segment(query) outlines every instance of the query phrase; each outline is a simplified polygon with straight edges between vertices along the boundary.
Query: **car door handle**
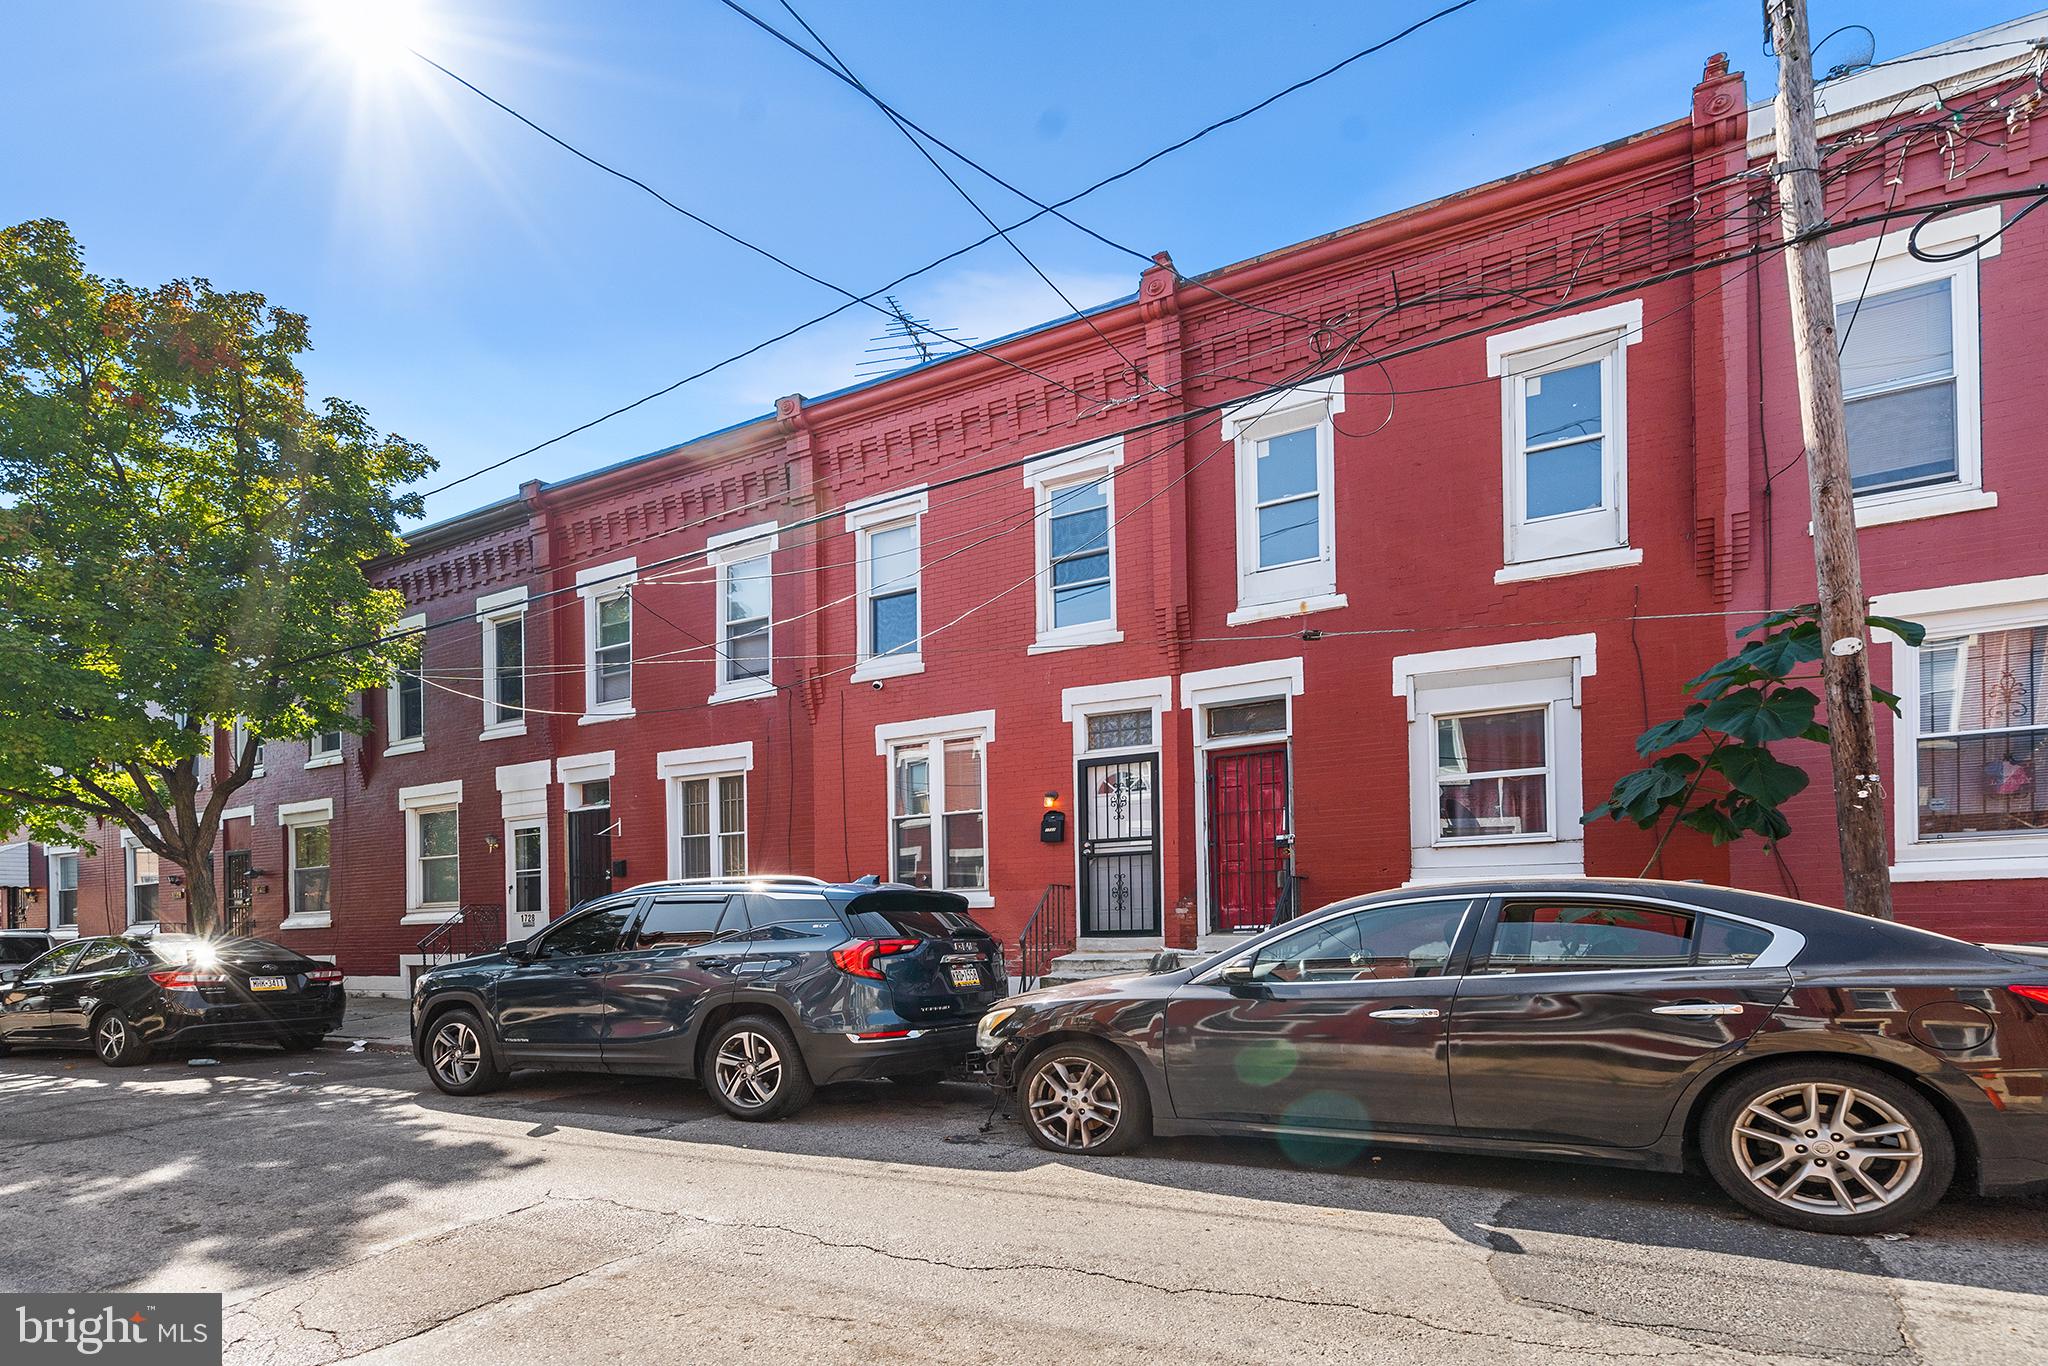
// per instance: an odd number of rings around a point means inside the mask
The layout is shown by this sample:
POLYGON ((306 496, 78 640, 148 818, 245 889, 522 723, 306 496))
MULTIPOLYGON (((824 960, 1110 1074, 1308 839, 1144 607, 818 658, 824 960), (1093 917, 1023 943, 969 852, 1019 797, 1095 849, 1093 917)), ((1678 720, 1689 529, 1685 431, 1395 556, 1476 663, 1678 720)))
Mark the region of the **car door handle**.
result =
POLYGON ((607 965, 597 964, 580 966, 574 970, 576 975, 589 976, 602 975, 608 971, 607 965))
POLYGON ((1435 1008, 1421 1008, 1390 1008, 1370 1012, 1370 1019, 1415 1020, 1439 1018, 1441 1012, 1435 1008))
POLYGON ((694 961, 697 966, 707 968, 721 968, 729 966, 732 960, 728 957, 718 956, 696 958, 694 961))
POLYGON ((1742 1004, 1690 1002, 1654 1007, 1651 1012, 1662 1015, 1686 1017, 1713 1017, 1741 1014, 1745 1008, 1742 1004))

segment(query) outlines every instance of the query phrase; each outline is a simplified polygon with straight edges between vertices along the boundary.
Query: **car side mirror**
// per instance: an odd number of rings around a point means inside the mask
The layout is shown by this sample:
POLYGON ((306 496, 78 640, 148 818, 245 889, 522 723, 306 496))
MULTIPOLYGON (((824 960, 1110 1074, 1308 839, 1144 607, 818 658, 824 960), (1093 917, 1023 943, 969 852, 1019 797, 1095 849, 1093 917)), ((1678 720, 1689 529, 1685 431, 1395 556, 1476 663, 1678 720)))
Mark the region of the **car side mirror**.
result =
POLYGON ((524 961, 531 957, 529 946, 532 941, 523 939, 519 940, 508 941, 501 946, 500 951, 510 957, 524 961))
POLYGON ((1263 994, 1263 986, 1256 977, 1254 960, 1247 959, 1226 964, 1218 974, 1218 981, 1234 994, 1241 995, 1263 994))

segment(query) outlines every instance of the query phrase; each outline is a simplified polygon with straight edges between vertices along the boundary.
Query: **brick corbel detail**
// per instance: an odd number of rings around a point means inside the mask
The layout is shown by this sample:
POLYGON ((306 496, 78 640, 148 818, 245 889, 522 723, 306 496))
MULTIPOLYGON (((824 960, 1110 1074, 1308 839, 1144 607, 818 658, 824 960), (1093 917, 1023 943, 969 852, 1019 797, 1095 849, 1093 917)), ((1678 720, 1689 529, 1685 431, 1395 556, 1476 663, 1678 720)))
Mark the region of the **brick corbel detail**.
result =
MULTIPOLYGON (((1750 550, 1751 439, 1755 411, 1750 360, 1750 281, 1744 277, 1756 261, 1738 261, 1689 276, 1692 295, 1690 336, 1692 355, 1694 558, 1697 570, 1708 577, 1717 602, 1732 596, 1735 573, 1747 563, 1750 550)), ((1748 207, 1749 183, 1739 176, 1747 167, 1747 105, 1743 76, 1728 69, 1726 53, 1711 56, 1693 93, 1691 152, 1696 211, 1692 248, 1695 260, 1721 255, 1744 244, 1755 224, 1748 207)))
MULTIPOLYGON (((1183 416, 1180 421, 1166 421, 1127 441, 1126 470, 1140 457, 1152 457, 1141 467, 1148 476, 1118 493, 1118 512, 1138 506, 1141 499, 1159 498, 1160 513, 1151 518, 1151 534, 1144 544, 1145 562, 1123 570, 1149 585, 1154 632, 1168 672, 1181 671, 1190 625, 1187 553, 1189 544, 1188 443, 1193 437, 1193 421, 1183 416)), ((1181 390, 1185 368, 1179 278, 1168 253, 1161 251, 1140 277, 1139 300, 1145 335, 1145 375, 1149 380, 1136 411, 1145 422, 1162 421, 1184 412, 1187 405, 1181 390)))
MULTIPOLYGON (((784 433, 784 474, 794 521, 825 512, 829 486, 822 467, 825 458, 802 396, 793 394, 776 400, 776 418, 784 433)), ((825 540, 823 523, 798 534, 801 543, 794 547, 807 572, 794 576, 799 586, 803 662, 797 691, 809 721, 816 722, 823 698, 824 635, 818 546, 825 540)))

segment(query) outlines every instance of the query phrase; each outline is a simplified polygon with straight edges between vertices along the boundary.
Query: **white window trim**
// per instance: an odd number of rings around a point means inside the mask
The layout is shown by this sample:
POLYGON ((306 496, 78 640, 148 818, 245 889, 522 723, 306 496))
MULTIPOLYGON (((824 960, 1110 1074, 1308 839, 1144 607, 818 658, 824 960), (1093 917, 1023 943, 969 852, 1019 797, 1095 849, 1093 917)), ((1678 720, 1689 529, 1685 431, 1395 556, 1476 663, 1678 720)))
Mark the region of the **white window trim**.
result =
POLYGON ((1234 444, 1237 608, 1226 616, 1227 625, 1236 625, 1347 607, 1349 598, 1337 591, 1336 494, 1334 472, 1334 415, 1344 411, 1344 376, 1337 375, 1227 405, 1221 412, 1223 437, 1234 444), (1317 434, 1317 468, 1319 555, 1315 560, 1263 569, 1257 563, 1256 474, 1258 442, 1312 428, 1317 434))
MULTIPOLYGON (((242 751, 246 745, 250 732, 247 722, 244 718, 237 717, 230 723, 228 744, 230 769, 239 764, 242 751)), ((259 761, 251 768, 250 779, 265 777, 266 772, 265 762, 259 761)))
POLYGON ((996 714, 992 709, 876 725, 875 730, 876 754, 885 759, 884 846, 892 878, 895 870, 895 750, 929 744, 932 756, 934 872, 943 880, 942 796, 937 796, 943 777, 943 742, 969 738, 979 740, 982 765, 982 809, 984 836, 984 885, 981 889, 956 891, 972 909, 993 909, 994 862, 992 815, 989 808, 991 750, 996 737, 996 714))
POLYGON ((1063 689, 1061 696, 1061 718, 1071 724, 1075 757, 1163 751, 1163 716, 1173 709, 1174 681, 1170 675, 1152 678, 1063 689), (1088 721, 1092 715, 1148 709, 1152 716, 1153 741, 1151 745, 1124 749, 1093 751, 1088 748, 1088 721))
POLYGON ((707 542, 707 559, 714 569, 714 614, 715 618, 714 689, 706 703, 719 704, 773 695, 777 690, 774 680, 774 603, 772 557, 779 549, 778 524, 771 522, 718 534, 707 542), (729 624, 726 613, 729 570, 757 559, 769 560, 768 673, 758 678, 729 679, 729 624))
POLYGON ((1117 500, 1115 473, 1124 464, 1124 442, 1121 436, 1075 449, 1056 452, 1029 462, 1023 469, 1023 484, 1033 497, 1035 564, 1036 638, 1026 653, 1039 654, 1120 642, 1125 638, 1118 625, 1117 500), (1051 556, 1051 500, 1055 494, 1072 487, 1101 481, 1105 497, 1110 611, 1108 619, 1060 628, 1054 626, 1051 556))
POLYGON ((1641 563, 1641 550, 1629 546, 1628 509, 1629 469, 1627 351, 1642 338, 1643 301, 1634 299, 1596 309, 1544 320, 1486 338, 1487 374, 1501 379, 1503 566, 1494 576, 1497 583, 1517 582, 1641 563), (1517 543, 1523 528, 1515 518, 1524 465, 1524 393, 1528 378, 1595 360, 1605 361, 1603 403, 1603 469, 1608 477, 1600 508, 1570 515, 1595 522, 1612 517, 1613 535, 1590 532, 1595 540, 1573 550, 1549 553, 1517 543))
POLYGON ((1997 495, 1984 488, 1982 464, 1982 375, 1979 261, 2000 255, 2003 237, 1993 237, 2003 221, 2000 206, 1990 205, 1934 220, 1918 236, 1922 250, 1944 251, 1980 241, 1984 245, 1949 262, 1922 262, 1910 255, 1911 229, 1830 248, 1828 258, 1836 303, 1849 303, 1867 292, 1871 296, 1938 280, 1949 280, 1957 431, 1957 478, 1953 481, 1916 488, 1859 495, 1854 500, 1857 527, 1883 525, 1996 507, 1997 495))
MULTIPOLYGON (((747 776, 754 768, 754 747, 751 740, 722 745, 665 751, 656 756, 656 773, 665 790, 667 814, 667 875, 671 880, 682 877, 681 863, 682 784, 688 780, 747 776)), ((721 834, 715 789, 710 816, 712 847, 716 852, 721 834)), ((747 828, 741 832, 748 842, 748 856, 751 860, 752 784, 747 785, 747 828)))
POLYGON ((315 769, 342 765, 345 757, 342 747, 345 742, 345 731, 338 729, 327 733, 336 735, 336 748, 331 751, 321 751, 318 747, 322 732, 317 732, 308 738, 308 757, 303 766, 307 769, 315 769))
MULTIPOLYGON (((596 702, 597 683, 598 613, 600 604, 622 594, 629 596, 637 581, 637 559, 628 558, 578 571, 574 582, 584 609, 584 714, 577 720, 580 726, 634 716, 632 677, 630 671, 627 698, 603 703, 596 702)), ((633 625, 629 616, 628 651, 631 658, 633 625)))
POLYGON ((501 817, 507 821, 539 818, 544 820, 547 815, 547 792, 552 776, 552 765, 545 759, 496 767, 495 784, 501 798, 501 817))
POLYGON ((122 834, 125 910, 125 924, 129 929, 142 924, 162 924, 164 917, 164 893, 165 881, 160 856, 158 856, 158 877, 155 885, 158 889, 157 915, 154 921, 139 921, 135 919, 136 855, 143 847, 132 833, 124 830, 122 834))
POLYGON ((497 627, 508 620, 520 619, 522 636, 521 697, 525 698, 524 619, 528 611, 529 591, 526 585, 479 597, 474 607, 481 624, 482 702, 484 724, 479 738, 484 741, 527 734, 526 711, 523 705, 513 717, 502 716, 496 699, 497 671, 497 627))
MULTIPOLYGON (((386 687, 386 719, 385 734, 388 742, 383 754, 387 757, 419 752, 425 749, 426 714, 424 681, 422 681, 421 735, 398 740, 401 712, 400 691, 395 677, 386 687)), ((403 618, 394 624, 390 635, 396 636, 426 631, 426 619, 424 614, 415 614, 403 618)), ((419 667, 424 670, 424 640, 422 640, 422 655, 419 667)))
MULTIPOLYGON (((1893 880, 1900 881, 2000 880, 2048 877, 2048 834, 1920 839, 1918 834, 1917 747, 1920 689, 1919 650, 1888 632, 1875 632, 1876 641, 1890 646, 1892 690, 1899 695, 1901 715, 1893 720, 1893 777, 1887 791, 1894 808, 1893 880)), ((2048 574, 1881 595, 1872 600, 1872 613, 1913 621, 1925 626, 1930 639, 2001 629, 2048 624, 2048 574)))
POLYGON ((46 915, 49 933, 53 940, 78 938, 77 917, 79 906, 75 899, 73 909, 74 919, 71 925, 60 925, 57 921, 57 889, 53 868, 55 859, 69 857, 77 861, 74 877, 74 897, 80 890, 78 883, 83 873, 82 851, 76 846, 44 846, 47 902, 46 915))
POLYGON ((454 902, 426 903, 422 901, 422 881, 420 863, 419 817, 424 813, 454 810, 459 813, 464 781, 458 780, 401 787, 398 794, 398 804, 405 820, 406 906, 399 924, 441 924, 460 916, 460 819, 458 813, 457 898, 454 902))
POLYGON ((1582 679, 1597 673, 1597 639, 1592 633, 1541 640, 1512 642, 1398 656, 1392 663, 1392 692, 1405 700, 1409 732, 1409 791, 1411 870, 1408 886, 1473 878, 1581 874, 1584 868, 1583 785, 1582 679), (1538 708, 1546 710, 1547 833, 1441 839, 1435 726, 1438 717, 1538 708))
POLYGON ((926 670, 922 654, 925 599, 922 572, 924 541, 922 521, 930 502, 924 485, 858 502, 844 513, 844 528, 855 535, 857 630, 857 662, 848 682, 862 682, 919 674, 926 670), (872 636, 870 539, 874 533, 910 522, 917 526, 919 564, 916 591, 918 617, 913 651, 880 656, 874 655, 872 636))
MULTIPOLYGON (((333 820, 333 799, 323 799, 281 804, 277 811, 278 825, 286 830, 284 845, 286 918, 279 923, 280 930, 320 929, 331 927, 331 913, 301 916, 289 911, 295 901, 293 880, 297 871, 294 829, 302 825, 331 825, 333 820)), ((332 903, 333 847, 330 838, 330 908, 332 903)))

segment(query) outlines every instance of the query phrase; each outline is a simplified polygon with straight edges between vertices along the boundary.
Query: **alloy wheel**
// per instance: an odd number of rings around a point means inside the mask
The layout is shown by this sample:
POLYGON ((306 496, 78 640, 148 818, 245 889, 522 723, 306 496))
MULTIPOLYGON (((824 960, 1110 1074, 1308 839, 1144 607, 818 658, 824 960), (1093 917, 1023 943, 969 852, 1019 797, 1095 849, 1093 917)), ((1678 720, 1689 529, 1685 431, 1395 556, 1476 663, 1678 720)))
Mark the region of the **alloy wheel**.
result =
POLYGON ((735 1105, 747 1109, 759 1109, 773 1100, 782 1083, 783 1059, 772 1040, 751 1030, 740 1030, 727 1037, 721 1044, 714 1060, 714 1078, 722 1094, 735 1105))
POLYGON ((102 1018, 96 1030, 97 1053, 104 1061, 112 1062, 122 1055, 128 1043, 129 1031, 124 1019, 118 1013, 111 1013, 102 1018))
POLYGON ((477 1073, 481 1064, 481 1044, 475 1032, 465 1020, 452 1020, 443 1024, 434 1037, 432 1048, 432 1064, 436 1073, 449 1085, 458 1087, 468 1084, 477 1073))
POLYGON ((1031 1123, 1047 1140, 1070 1149, 1085 1150, 1101 1146, 1115 1131, 1122 1117, 1122 1099, 1114 1076, 1096 1061, 1083 1057, 1055 1058, 1033 1073, 1026 1103, 1031 1123))
POLYGON ((1844 1083, 1823 1081, 1788 1085, 1755 1097, 1737 1116, 1730 1138, 1737 1169, 1765 1197, 1783 1206, 1820 1216, 1855 1216, 1895 1204, 1917 1185, 1925 1163, 1924 1144, 1908 1117, 1894 1105, 1871 1091, 1844 1083))

